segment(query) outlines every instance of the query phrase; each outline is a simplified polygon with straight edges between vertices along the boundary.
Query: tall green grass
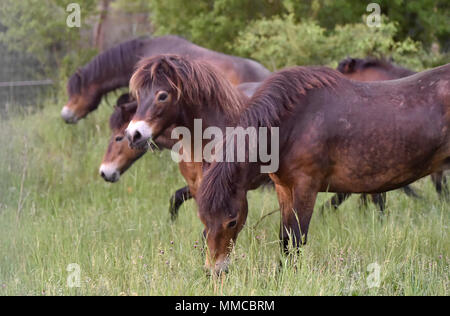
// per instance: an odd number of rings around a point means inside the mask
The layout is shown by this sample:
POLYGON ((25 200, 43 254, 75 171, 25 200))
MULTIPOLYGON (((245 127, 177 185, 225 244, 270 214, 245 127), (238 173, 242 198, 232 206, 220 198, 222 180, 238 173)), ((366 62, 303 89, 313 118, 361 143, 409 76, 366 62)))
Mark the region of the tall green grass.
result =
MULTIPOLYGON (((42 111, 1 122, 0 153, 0 295, 449 295, 450 244, 448 235, 449 205, 438 199, 428 178, 413 185, 424 197, 416 201, 399 192, 389 192, 386 216, 380 216, 374 205, 363 208, 355 195, 337 211, 316 212, 312 219, 308 245, 303 248, 296 264, 279 265, 285 258, 280 255, 278 242, 279 214, 264 219, 255 227, 261 217, 279 206, 272 190, 259 190, 249 194, 250 211, 248 221, 233 252, 231 270, 222 281, 209 277, 204 273, 201 239, 202 226, 196 214, 196 205, 191 200, 182 206, 178 221, 172 224, 169 219, 168 202, 172 193, 185 184, 168 152, 148 154, 132 167, 117 184, 107 184, 98 175, 97 170, 108 141, 107 119, 112 109, 104 104, 96 112, 75 126, 66 126, 59 117, 60 105, 47 105, 42 111), (71 262, 81 266, 81 288, 67 287, 68 266, 71 262), (370 289, 367 284, 368 266, 376 262, 381 268, 381 285, 370 289)), ((320 194, 317 206, 321 205, 330 195, 320 194)))

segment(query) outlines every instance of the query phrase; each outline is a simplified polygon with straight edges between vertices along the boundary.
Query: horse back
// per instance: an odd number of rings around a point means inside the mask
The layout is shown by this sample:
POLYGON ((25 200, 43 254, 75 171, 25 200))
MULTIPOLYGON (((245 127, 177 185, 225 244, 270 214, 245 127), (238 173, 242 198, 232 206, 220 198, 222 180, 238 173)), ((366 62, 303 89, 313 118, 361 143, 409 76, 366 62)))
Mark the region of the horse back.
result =
MULTIPOLYGON (((352 81, 342 77, 334 85, 308 91, 301 103, 297 105, 293 115, 288 114, 280 127, 281 147, 280 157, 297 157, 298 166, 310 166, 306 171, 324 176, 324 190, 343 192, 384 192, 409 183, 439 169, 450 156, 449 117, 449 81, 450 65, 442 67, 399 80, 368 83, 352 81)), ((292 170, 286 169, 279 172, 286 174, 296 174, 292 170)))
POLYGON ((180 37, 170 35, 147 40, 144 50, 145 56, 151 56, 163 54, 172 54, 181 55, 189 58, 206 61, 214 66, 223 74, 235 85, 246 82, 258 82, 263 80, 270 75, 270 71, 256 61, 239 57, 216 52, 192 43, 180 37))

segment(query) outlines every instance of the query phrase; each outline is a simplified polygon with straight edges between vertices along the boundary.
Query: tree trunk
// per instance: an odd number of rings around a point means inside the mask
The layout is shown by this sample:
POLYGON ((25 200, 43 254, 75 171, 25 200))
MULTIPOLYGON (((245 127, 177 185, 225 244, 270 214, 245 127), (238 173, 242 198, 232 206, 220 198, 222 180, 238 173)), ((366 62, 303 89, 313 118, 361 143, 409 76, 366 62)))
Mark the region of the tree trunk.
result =
POLYGON ((100 52, 104 50, 105 49, 105 45, 104 41, 105 37, 104 30, 104 24, 107 18, 111 1, 112 0, 102 0, 99 5, 99 9, 100 13, 99 16, 99 20, 95 28, 94 32, 94 45, 100 52))

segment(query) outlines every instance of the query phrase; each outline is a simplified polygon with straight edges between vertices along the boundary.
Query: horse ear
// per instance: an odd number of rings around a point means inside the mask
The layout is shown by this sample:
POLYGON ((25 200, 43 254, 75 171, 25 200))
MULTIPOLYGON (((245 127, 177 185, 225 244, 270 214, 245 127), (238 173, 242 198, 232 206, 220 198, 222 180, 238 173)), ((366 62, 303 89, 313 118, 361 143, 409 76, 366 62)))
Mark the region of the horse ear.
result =
POLYGON ((123 105, 121 109, 122 120, 125 122, 129 122, 135 114, 137 109, 137 102, 135 101, 133 101, 123 105))
POLYGON ((347 64, 345 68, 346 72, 349 73, 354 72, 356 64, 356 59, 352 58, 351 58, 347 64))
POLYGON ((128 113, 130 113, 134 115, 137 109, 137 102, 135 101, 129 100, 132 101, 124 105, 123 106, 123 110, 128 113))
POLYGON ((123 94, 117 99, 116 104, 117 107, 123 107, 121 106, 125 105, 131 101, 131 98, 129 93, 124 93, 126 94, 123 94))
POLYGON ((356 59, 354 58, 348 57, 348 58, 340 62, 338 66, 337 70, 344 74, 346 74, 351 73, 355 71, 356 61, 356 59))

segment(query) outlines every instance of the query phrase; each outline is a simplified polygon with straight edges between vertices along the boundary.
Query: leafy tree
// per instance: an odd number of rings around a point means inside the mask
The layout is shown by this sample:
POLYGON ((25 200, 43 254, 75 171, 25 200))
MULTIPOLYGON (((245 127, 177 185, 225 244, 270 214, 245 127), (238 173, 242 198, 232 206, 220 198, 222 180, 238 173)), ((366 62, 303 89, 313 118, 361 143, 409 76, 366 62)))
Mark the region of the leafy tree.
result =
POLYGON ((398 0, 379 0, 383 12, 392 20, 398 22, 398 29, 397 38, 402 39, 408 37, 421 42, 428 48, 434 41, 439 41, 444 52, 450 50, 450 2, 447 0, 422 0, 418 1, 398 0))
POLYGON ((350 24, 361 22, 361 16, 367 14, 366 9, 368 4, 373 2, 380 4, 382 14, 388 17, 390 21, 397 21, 397 31, 394 40, 401 41, 409 37, 415 41, 419 41, 423 43, 425 47, 429 47, 434 41, 439 41, 443 47, 444 52, 449 49, 450 41, 450 2, 446 0, 368 0, 364 1, 358 0, 285 0, 285 6, 300 20, 306 17, 314 19, 322 26, 329 30, 333 30, 336 25, 350 24))
POLYGON ((250 21, 279 14, 285 11, 282 0, 198 0, 194 1, 176 0, 167 1, 158 0, 150 2, 151 19, 155 26, 157 34, 177 34, 185 37, 203 46, 220 51, 228 53, 233 53, 233 48, 232 43, 239 32, 245 28, 250 21))

